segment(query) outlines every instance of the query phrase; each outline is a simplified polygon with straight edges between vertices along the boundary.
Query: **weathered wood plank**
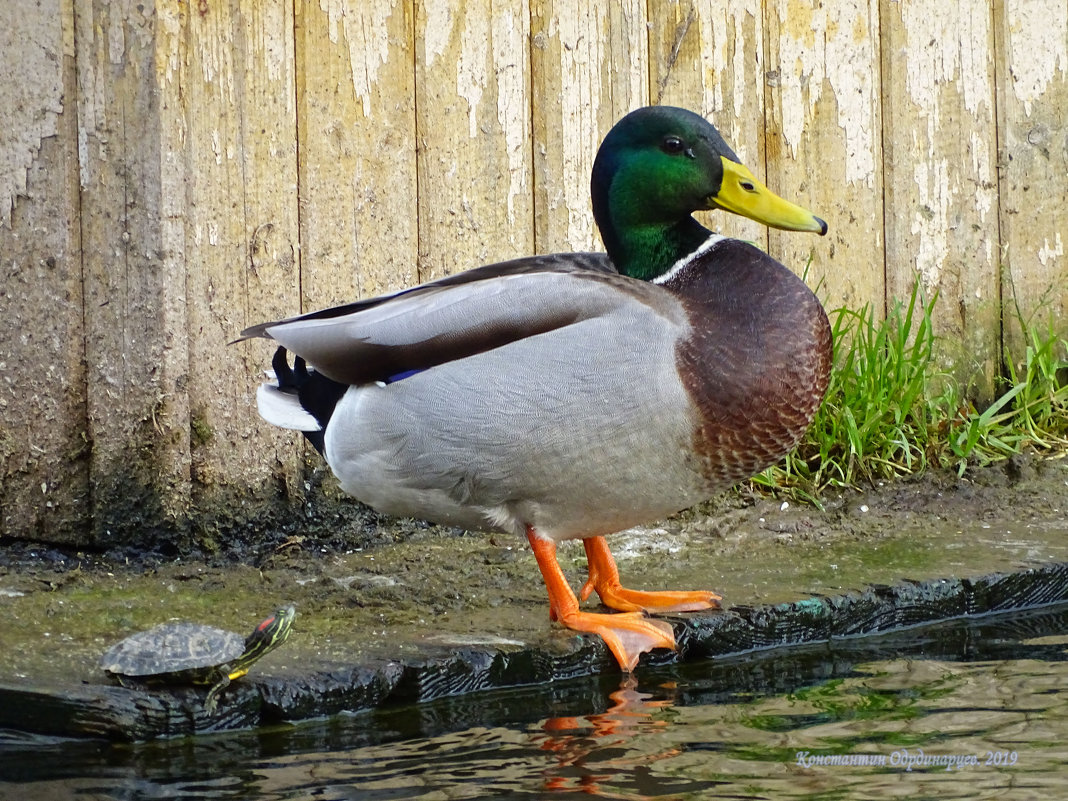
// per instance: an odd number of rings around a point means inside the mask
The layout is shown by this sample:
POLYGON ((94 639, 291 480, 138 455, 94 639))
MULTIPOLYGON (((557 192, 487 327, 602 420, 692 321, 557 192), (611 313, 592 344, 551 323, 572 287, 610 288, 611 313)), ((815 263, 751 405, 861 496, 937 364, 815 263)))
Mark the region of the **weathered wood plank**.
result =
POLYGON ((809 263, 809 284, 823 283, 822 296, 830 308, 846 305, 856 309, 869 302, 880 312, 884 303, 883 216, 879 100, 880 96, 879 23, 877 7, 861 0, 830 4, 806 0, 777 0, 767 4, 768 56, 768 128, 766 134, 769 184, 780 194, 811 209, 829 223, 829 234, 823 240, 794 233, 771 231, 770 252, 794 270, 801 273, 809 263))
MULTIPOLYGON (((254 0, 235 0, 189 13, 179 63, 188 67, 163 73, 160 80, 169 101, 182 109, 186 131, 183 143, 185 172, 168 191, 185 192, 185 256, 190 370, 186 384, 190 399, 194 493, 198 505, 225 519, 232 510, 217 494, 233 485, 241 487, 243 501, 278 489, 266 479, 294 480, 299 457, 290 437, 279 436, 260 421, 255 406, 255 391, 270 355, 260 342, 227 346, 247 324, 293 314, 299 305, 296 144, 296 99, 291 6, 261 4, 254 0)), ((233 513, 243 513, 235 501, 233 513)))
POLYGON ((711 227, 758 241, 799 273, 812 256, 811 282, 823 281, 828 305, 883 305, 907 294, 915 278, 942 294, 935 321, 957 375, 989 394, 1004 341, 1017 359, 1024 353, 1019 319, 1064 332, 1068 313, 1068 154, 1063 133, 1068 107, 1068 8, 1036 0, 993 0, 989 6, 939 6, 931 1, 823 4, 811 0, 741 1, 725 8, 709 0, 604 3, 543 0, 298 1, 293 8, 241 0, 206 5, 47 0, 42 16, 2 10, 2 59, 19 78, 0 89, 7 136, 0 147, 0 241, 5 279, 0 291, 0 532, 57 539, 92 524, 96 546, 146 525, 182 531, 187 512, 214 513, 216 489, 262 490, 274 479, 292 488, 300 473, 292 437, 260 424, 251 397, 266 355, 262 345, 224 346, 244 324, 388 290, 482 263, 538 251, 599 248, 589 204, 589 171, 601 137, 622 114, 651 100, 690 107, 713 119, 744 161, 778 193, 808 206, 831 223, 829 239, 773 232, 732 216, 711 215, 711 227))
POLYGON ((368 3, 357 0, 330 0, 320 3, 298 3, 296 26, 302 300, 306 311, 417 284, 417 207, 415 118, 414 9, 412 0, 368 3))
POLYGON ((84 541, 88 509, 88 477, 83 340, 77 144, 76 79, 74 68, 74 14, 71 0, 49 0, 28 15, 14 3, 0 6, 0 62, 8 79, 0 83, 0 108, 4 118, 0 154, 0 407, 0 536, 29 537, 74 543, 84 541))
POLYGON ((920 281, 927 297, 940 293, 934 320, 945 366, 983 398, 991 398, 1000 358, 1000 322, 997 233, 996 140, 993 37, 990 9, 976 4, 946 4, 930 0, 906 3, 882 2, 882 54, 885 80, 882 93, 887 285, 888 300, 908 298, 916 281, 920 281))
MULTIPOLYGON (((764 30, 761 1, 733 2, 726 8, 712 0, 673 0, 650 4, 649 44, 650 93, 653 103, 685 107, 701 114, 713 122, 741 160, 759 178, 766 181, 764 130, 764 30)), ((758 223, 732 214, 718 213, 698 216, 706 225, 726 235, 753 241, 766 249, 768 244, 768 230, 758 223)))
POLYGON ((190 496, 189 402, 186 387, 189 363, 185 318, 186 274, 180 225, 186 196, 173 174, 182 169, 184 124, 156 81, 163 62, 171 63, 174 50, 158 49, 162 28, 180 27, 182 9, 160 11, 131 3, 79 3, 75 6, 84 283, 85 357, 87 366, 89 434, 93 444, 91 467, 93 544, 108 545, 135 535, 145 537, 145 530, 184 529, 190 496))
POLYGON ((415 56, 417 133, 419 280, 424 281, 485 263, 530 254, 534 245, 531 188, 529 13, 526 0, 422 0, 415 5, 415 56))
POLYGON ((634 0, 608 4, 585 0, 578 2, 554 2, 550 0, 533 0, 531 6, 532 90, 533 95, 535 240, 538 252, 602 250, 593 220, 589 187, 593 161, 602 138, 619 118, 633 109, 648 104, 648 38, 645 5, 634 0))
POLYGON ((1038 0, 994 0, 999 153, 999 185, 1004 340, 1014 360, 1023 360, 1026 344, 1019 322, 1039 325, 1041 331, 1049 324, 1063 336, 1068 335, 1068 203, 1068 141, 1064 120, 1068 119, 1068 4, 1038 0))

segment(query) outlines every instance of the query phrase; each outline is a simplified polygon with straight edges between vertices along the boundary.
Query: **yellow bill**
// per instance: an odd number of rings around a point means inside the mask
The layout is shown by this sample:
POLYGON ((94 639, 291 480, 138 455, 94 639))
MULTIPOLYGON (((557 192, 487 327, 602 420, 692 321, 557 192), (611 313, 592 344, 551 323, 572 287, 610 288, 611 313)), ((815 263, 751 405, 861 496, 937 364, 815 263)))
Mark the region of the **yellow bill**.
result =
POLYGON ((723 179, 719 192, 709 199, 712 208, 719 208, 749 218, 766 225, 785 230, 815 232, 825 236, 828 229, 827 223, 806 209, 779 197, 758 180, 746 166, 722 157, 723 169, 723 179))

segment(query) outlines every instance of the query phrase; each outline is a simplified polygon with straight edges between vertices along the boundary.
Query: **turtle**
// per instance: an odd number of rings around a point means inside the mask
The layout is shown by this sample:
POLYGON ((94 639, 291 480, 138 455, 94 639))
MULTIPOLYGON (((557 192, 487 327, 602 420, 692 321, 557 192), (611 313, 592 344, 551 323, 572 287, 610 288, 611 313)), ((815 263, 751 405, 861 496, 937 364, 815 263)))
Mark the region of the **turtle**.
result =
POLYGON ((234 680, 244 676, 253 663, 288 639, 296 612, 291 605, 282 607, 260 622, 247 637, 215 627, 189 622, 170 622, 132 635, 112 646, 101 656, 100 667, 124 687, 166 684, 188 684, 211 685, 204 702, 208 715, 214 714, 219 694, 234 680))

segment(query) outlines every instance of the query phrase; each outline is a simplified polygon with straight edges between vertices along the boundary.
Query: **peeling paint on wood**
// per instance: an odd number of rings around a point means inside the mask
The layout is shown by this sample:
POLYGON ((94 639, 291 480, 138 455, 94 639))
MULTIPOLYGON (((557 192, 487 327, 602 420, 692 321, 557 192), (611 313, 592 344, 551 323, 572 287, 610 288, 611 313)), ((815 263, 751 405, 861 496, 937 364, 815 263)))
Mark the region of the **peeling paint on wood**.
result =
POLYGON ((297 117, 300 196, 301 309, 319 308, 417 283, 417 207, 413 11, 410 1, 387 4, 337 0, 328 4, 302 3, 297 12, 296 77, 300 113, 297 117))
POLYGON ((328 38, 331 46, 347 45, 353 90, 362 107, 364 118, 370 117, 372 112, 372 89, 378 81, 382 67, 388 63, 391 54, 388 22, 398 3, 373 3, 361 10, 357 10, 357 4, 348 0, 320 0, 319 7, 328 16, 328 38))
POLYGON ((225 345, 245 324, 395 289, 487 262, 537 252, 599 248, 589 200, 589 173, 600 139, 621 115, 652 100, 689 107, 711 117, 738 154, 773 190, 828 219, 826 239, 776 232, 718 212, 703 218, 714 228, 758 242, 821 290, 829 307, 892 304, 918 281, 941 296, 936 321, 947 361, 980 399, 992 389, 1005 342, 1014 355, 1024 352, 1016 315, 1063 330, 1068 314, 1068 139, 1068 6, 1043 0, 1002 0, 947 7, 930 0, 796 0, 565 2, 557 0, 299 0, 291 6, 236 0, 205 4, 99 3, 44 0, 37 16, 0 10, 0 45, 14 79, 0 89, 7 134, 0 141, 0 242, 5 280, 0 300, 24 316, 37 309, 51 318, 28 335, 2 337, 4 421, 40 420, 64 430, 34 454, 0 430, 0 509, 29 508, 14 526, 48 528, 38 494, 106 539, 105 499, 145 487, 128 505, 175 522, 206 504, 212 488, 297 492, 302 483, 298 438, 259 425, 251 397, 267 354, 262 347, 225 345), (47 385, 27 387, 41 353, 48 353, 47 385), (65 453, 92 460, 64 473, 65 453))
POLYGON ((621 115, 648 103, 648 86, 644 68, 648 58, 648 37, 644 5, 633 1, 617 4, 537 0, 531 4, 535 159, 536 239, 538 252, 591 250, 600 247, 592 215, 589 184, 593 161, 602 138, 621 115))
POLYGON ((878 42, 878 5, 858 0, 848 2, 811 4, 805 0, 778 0, 775 8, 780 27, 777 42, 783 142, 794 158, 798 158, 803 139, 826 90, 833 96, 834 117, 844 140, 846 182, 863 184, 869 191, 875 189, 879 130, 871 113, 872 97, 878 92, 875 49, 878 42))
MULTIPOLYGON (((764 40, 762 6, 759 0, 730 3, 724 13, 714 0, 679 0, 650 6, 650 56, 651 84, 657 103, 680 106, 701 113, 713 122, 741 160, 757 177, 766 181, 764 129, 764 40)), ((767 227, 736 215, 717 212, 699 216, 707 226, 723 234, 756 242, 767 248, 767 227)))
POLYGON ((1020 0, 1004 3, 1005 23, 1012 68, 1007 83, 1016 99, 1023 107, 1024 116, 1031 117, 1035 105, 1048 100, 1047 94, 1055 90, 1055 83, 1064 83, 1068 67, 1068 4, 1043 0, 1020 0))
POLYGON ((880 311, 885 301, 882 174, 875 166, 882 164, 878 6, 858 1, 832 5, 808 0, 778 0, 768 19, 767 109, 769 122, 766 129, 768 180, 778 193, 812 209, 829 223, 829 234, 821 241, 772 230, 769 237, 771 253, 799 273, 807 269, 810 284, 821 285, 829 306, 847 305, 856 309, 868 303, 880 311))
POLYGON ((487 3, 445 3, 435 0, 417 4, 415 32, 416 50, 424 56, 416 61, 417 157, 419 208, 434 209, 434 213, 418 214, 419 280, 423 281, 486 263, 530 253, 533 248, 533 212, 530 191, 530 104, 525 100, 530 82, 530 60, 527 48, 529 11, 525 0, 487 3))
POLYGON ((994 7, 996 54, 999 155, 998 188, 1004 335, 1009 352, 1021 360, 1027 344, 1020 322, 1049 326, 1060 333, 1068 330, 1068 258, 1064 253, 1063 237, 1068 229, 1068 93, 1068 5, 1037 0, 996 0, 994 7))
MULTIPOLYGON (((64 40, 64 25, 54 23, 46 29, 37 18, 15 4, 3 3, 0 10, 0 58, 5 76, 20 76, 15 80, 7 79, 0 83, 0 107, 3 111, 3 138, 0 145, 0 226, 9 227, 17 196, 26 192, 28 171, 40 152, 41 140, 58 134, 58 118, 64 111, 63 59, 69 53, 64 40)), ((60 0, 40 3, 36 14, 54 21, 62 20, 60 0)), ((66 28, 71 28, 69 13, 66 28)))
POLYGON ((944 300, 935 307, 935 331, 946 340, 942 360, 960 381, 988 399, 994 391, 1000 337, 997 234, 996 141, 993 34, 989 9, 977 6, 946 6, 933 0, 885 4, 883 20, 884 73, 883 101, 885 164, 886 205, 895 212, 886 216, 886 267, 888 296, 898 299, 907 298, 918 280, 929 298, 937 291, 944 300))

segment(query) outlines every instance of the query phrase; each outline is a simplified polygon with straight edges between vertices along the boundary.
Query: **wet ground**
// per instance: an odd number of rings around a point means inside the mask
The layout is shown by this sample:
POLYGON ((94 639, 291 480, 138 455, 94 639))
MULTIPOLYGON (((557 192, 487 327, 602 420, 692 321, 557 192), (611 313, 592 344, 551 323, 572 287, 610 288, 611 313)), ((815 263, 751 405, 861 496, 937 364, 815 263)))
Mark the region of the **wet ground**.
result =
MULTIPOLYGON (((357 525, 341 519, 326 538, 311 532, 268 536, 269 548, 197 558, 137 560, 113 555, 62 554, 49 549, 9 543, 0 559, 0 686, 63 688, 107 683, 96 664, 101 653, 118 638, 176 617, 246 632, 278 604, 295 603, 299 615, 289 642, 253 667, 252 676, 290 678, 346 666, 415 659, 470 646, 563 653, 573 650, 576 636, 549 622, 546 598, 534 559, 524 543, 506 535, 461 532, 406 521, 388 522, 370 538, 356 536, 357 525)), ((934 474, 826 497, 823 510, 739 491, 654 526, 622 533, 609 539, 627 585, 639 588, 713 589, 724 594, 726 606, 782 603, 908 580, 970 577, 1068 561, 1068 459, 1020 459, 961 478, 934 474)), ((585 577, 582 545, 561 548, 560 561, 576 588, 585 577)))

